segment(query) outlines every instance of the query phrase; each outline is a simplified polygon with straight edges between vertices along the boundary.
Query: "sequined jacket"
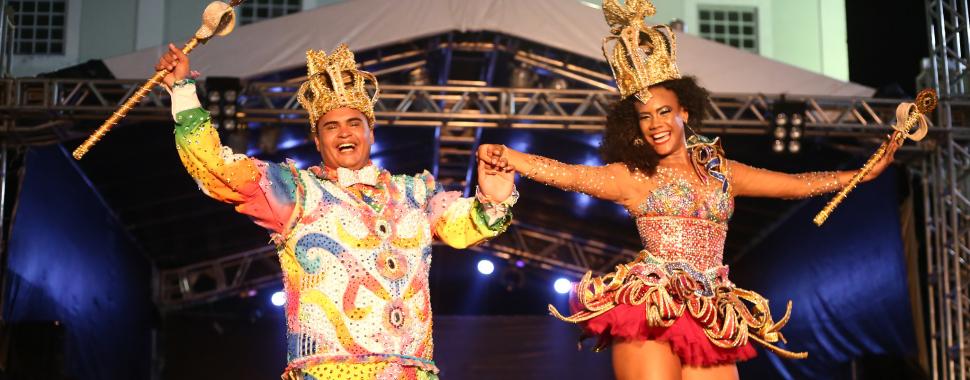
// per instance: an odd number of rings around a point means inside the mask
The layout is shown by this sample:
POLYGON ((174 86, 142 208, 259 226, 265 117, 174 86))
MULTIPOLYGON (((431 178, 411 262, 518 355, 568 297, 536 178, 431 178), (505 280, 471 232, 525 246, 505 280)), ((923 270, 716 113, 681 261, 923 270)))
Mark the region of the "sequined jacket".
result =
POLYGON ((317 167, 301 171, 291 163, 268 163, 233 152, 222 145, 206 111, 200 107, 192 84, 173 90, 173 114, 176 120, 175 139, 179 155, 186 168, 205 194, 217 200, 235 205, 235 209, 270 231, 277 246, 287 298, 286 307, 288 354, 288 369, 304 369, 323 364, 385 362, 395 366, 413 366, 436 373, 437 369, 432 360, 432 327, 428 279, 432 240, 436 237, 452 247, 464 248, 500 233, 510 224, 511 214, 490 218, 476 198, 461 198, 457 192, 443 192, 428 171, 414 176, 392 175, 381 168, 376 188, 358 184, 345 189, 332 179, 334 174, 317 167))

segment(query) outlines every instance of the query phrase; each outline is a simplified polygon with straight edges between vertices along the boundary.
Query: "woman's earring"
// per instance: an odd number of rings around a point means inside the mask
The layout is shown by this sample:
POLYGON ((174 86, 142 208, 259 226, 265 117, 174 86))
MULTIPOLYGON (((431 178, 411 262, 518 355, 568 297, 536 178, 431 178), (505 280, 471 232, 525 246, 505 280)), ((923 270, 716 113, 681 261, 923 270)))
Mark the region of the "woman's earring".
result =
POLYGON ((642 138, 638 137, 633 140, 633 145, 638 146, 640 146, 644 145, 644 141, 642 138))
POLYGON ((698 135, 696 131, 690 126, 689 119, 689 114, 684 114, 683 119, 684 125, 689 132, 693 135, 698 135))

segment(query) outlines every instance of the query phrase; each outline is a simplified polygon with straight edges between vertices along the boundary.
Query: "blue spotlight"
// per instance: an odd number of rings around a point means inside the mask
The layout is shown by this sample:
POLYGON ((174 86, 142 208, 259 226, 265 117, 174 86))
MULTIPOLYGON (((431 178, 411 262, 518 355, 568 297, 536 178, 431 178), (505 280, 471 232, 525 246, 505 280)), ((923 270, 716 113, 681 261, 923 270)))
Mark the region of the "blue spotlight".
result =
POLYGON ((489 260, 485 259, 481 259, 477 264, 477 268, 480 273, 484 275, 489 275, 493 273, 495 268, 493 263, 489 260))
POLYGON ((286 302, 286 296, 285 292, 281 291, 277 291, 271 296, 271 300, 272 304, 278 307, 282 307, 286 302))
POLYGON ((572 287, 572 282, 565 278, 558 278, 554 283, 554 288, 557 293, 562 294, 568 294, 572 287))
POLYGON ((280 143, 278 148, 282 150, 290 149, 296 147, 305 143, 305 140, 296 138, 290 138, 285 140, 280 143))

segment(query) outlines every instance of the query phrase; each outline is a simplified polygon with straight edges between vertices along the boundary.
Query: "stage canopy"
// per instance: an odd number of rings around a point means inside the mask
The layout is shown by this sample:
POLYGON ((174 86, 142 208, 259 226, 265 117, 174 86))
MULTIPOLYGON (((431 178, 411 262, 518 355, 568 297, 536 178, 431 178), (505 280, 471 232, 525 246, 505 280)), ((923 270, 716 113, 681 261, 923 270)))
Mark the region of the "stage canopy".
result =
MULTIPOLYGON (((346 43, 355 51, 376 48, 406 40, 453 31, 488 31, 504 33, 602 61, 601 44, 609 30, 600 10, 576 1, 552 0, 417 0, 409 1, 353 0, 240 27, 230 35, 198 49, 192 55, 193 68, 205 75, 247 78, 303 66, 307 49, 331 49, 339 43, 346 43)), ((874 89, 839 80, 691 35, 677 33, 678 61, 682 72, 699 77, 703 86, 716 93, 751 93, 854 96, 872 96, 874 89)), ((166 46, 159 46, 104 60, 116 78, 147 78, 166 46)))

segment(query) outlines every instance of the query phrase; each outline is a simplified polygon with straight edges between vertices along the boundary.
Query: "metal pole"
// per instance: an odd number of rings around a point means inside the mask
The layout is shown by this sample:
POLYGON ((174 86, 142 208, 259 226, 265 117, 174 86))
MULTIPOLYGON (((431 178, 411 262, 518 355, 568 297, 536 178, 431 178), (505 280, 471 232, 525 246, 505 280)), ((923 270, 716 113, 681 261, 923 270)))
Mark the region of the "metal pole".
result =
POLYGON ((8 52, 6 48, 11 37, 11 33, 8 32, 9 28, 8 21, 9 16, 7 6, 7 0, 2 0, 0 3, 0 77, 5 78, 10 77, 10 69, 8 65, 8 52))
POLYGON ((966 0, 925 0, 933 84, 941 97, 938 111, 938 129, 944 132, 938 140, 938 145, 924 174, 928 179, 927 187, 933 188, 924 195, 931 198, 923 203, 932 203, 932 220, 927 221, 932 227, 927 261, 930 316, 932 369, 933 379, 967 380, 968 360, 965 350, 967 334, 965 326, 970 319, 964 311, 967 286, 963 282, 966 274, 970 237, 963 229, 961 216, 970 213, 970 204, 966 203, 967 185, 961 162, 966 153, 957 136, 959 131, 953 126, 953 102, 967 98, 967 72, 970 62, 965 54, 970 51, 970 9, 966 0))
POLYGON ((933 241, 935 220, 932 208, 935 202, 930 202, 935 188, 930 186, 930 177, 935 171, 927 158, 921 164, 921 181, 923 198, 924 228, 927 276, 926 297, 928 303, 927 307, 929 316, 929 361, 932 380, 938 380, 937 365, 937 345, 939 341, 938 330, 936 322, 937 313, 935 309, 937 288, 939 284, 936 275, 936 268, 933 258, 933 253, 938 251, 934 249, 933 241))
POLYGON ((473 185, 471 182, 474 173, 478 163, 477 158, 477 151, 481 141, 481 137, 483 128, 476 128, 474 134, 474 143, 470 146, 471 154, 469 157, 469 162, 465 177, 465 185, 463 191, 463 196, 467 197, 471 196, 471 189, 473 185))
MULTIPOLYGON (((0 176, 0 326, 3 326, 5 319, 4 315, 6 283, 7 275, 7 254, 6 233, 7 224, 5 223, 6 209, 8 166, 8 157, 10 149, 5 141, 0 144, 0 176)), ((9 126, 10 121, 4 121, 4 127, 9 126)))
POLYGON ((942 149, 937 153, 936 162, 938 181, 937 198, 940 202, 938 213, 940 230, 938 231, 940 243, 940 248, 938 252, 942 285, 941 301, 942 307, 942 322, 943 344, 941 348, 945 359, 943 366, 946 380, 954 380, 954 370, 951 352, 953 332, 952 323, 952 295, 948 255, 949 240, 947 240, 949 227, 946 213, 942 209, 945 202, 946 174, 943 169, 944 153, 942 149))
MULTIPOLYGON (((948 215, 949 222, 948 231, 953 272, 953 280, 952 297, 954 298, 953 313, 955 317, 955 342, 951 343, 951 349, 954 354, 956 378, 963 380, 967 377, 964 370, 963 349, 964 334, 962 309, 963 311, 962 283, 960 274, 962 252, 957 249, 961 240, 958 225, 958 208, 957 203, 951 202, 948 215)), ((958 192, 956 184, 957 180, 953 158, 954 141, 951 136, 947 142, 947 158, 946 162, 947 168, 947 186, 950 193, 949 198, 953 201, 957 200, 954 194, 958 192)))

